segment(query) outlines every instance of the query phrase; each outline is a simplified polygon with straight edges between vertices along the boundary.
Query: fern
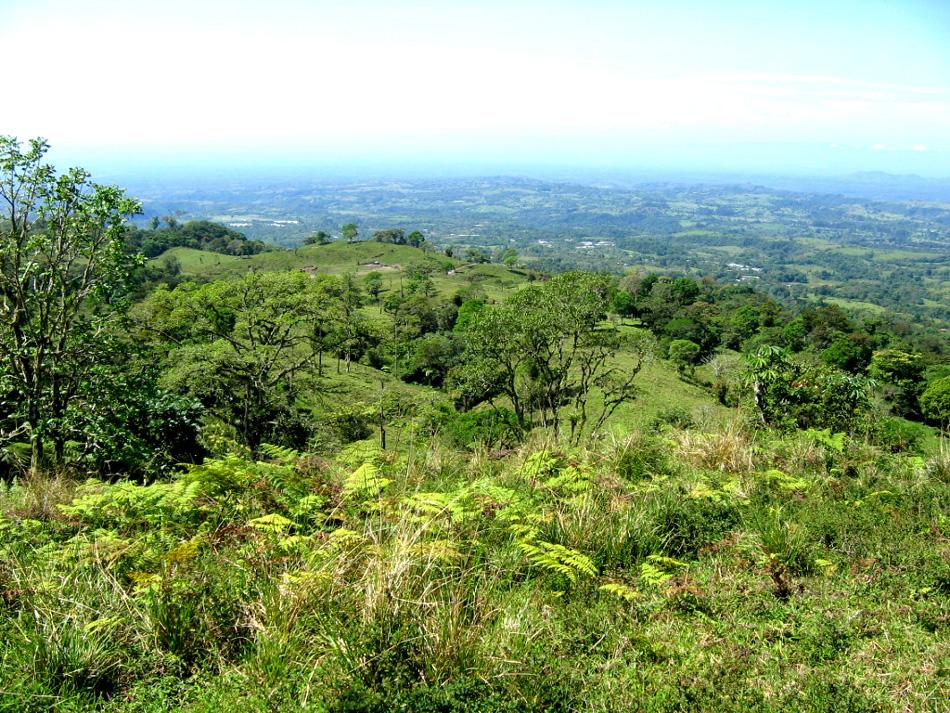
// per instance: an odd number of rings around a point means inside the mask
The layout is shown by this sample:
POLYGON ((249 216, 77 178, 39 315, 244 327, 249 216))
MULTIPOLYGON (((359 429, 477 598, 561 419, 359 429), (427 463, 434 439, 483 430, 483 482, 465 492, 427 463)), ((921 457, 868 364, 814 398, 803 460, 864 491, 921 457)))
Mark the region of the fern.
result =
POLYGON ((837 453, 844 453, 844 442, 845 434, 841 432, 833 433, 830 428, 821 430, 813 429, 808 429, 805 434, 815 439, 815 441, 824 446, 837 453))
POLYGON ((295 523, 287 518, 275 513, 271 513, 251 520, 246 524, 258 531, 283 534, 289 532, 290 528, 294 526, 295 523))
POLYGON ((457 493, 449 494, 435 492, 429 493, 415 493, 403 499, 402 504, 418 512, 431 516, 437 516, 447 512, 454 522, 461 522, 467 519, 473 514, 473 510, 465 505, 465 501, 468 491, 463 490, 457 493))
POLYGON ((762 477, 770 484, 773 484, 784 490, 791 492, 806 492, 811 485, 809 481, 788 475, 781 471, 776 469, 770 469, 764 473, 762 477))
POLYGON ((607 583, 599 587, 600 590, 608 592, 620 597, 629 602, 641 596, 635 589, 619 583, 607 583))
POLYGON ((365 540, 363 535, 356 531, 348 528, 339 528, 330 533, 328 543, 330 549, 337 550, 342 549, 347 546, 358 544, 362 544, 365 540))
POLYGON ((430 542, 422 542, 414 544, 409 550, 410 554, 421 556, 427 559, 450 561, 461 559, 464 556, 457 550, 457 543, 450 540, 441 539, 430 542))
POLYGON ((392 481, 391 479, 380 477, 378 467, 371 463, 364 463, 346 478, 343 489, 343 497, 356 496, 354 495, 377 497, 392 481))
POLYGON ((202 537, 198 537, 181 544, 164 555, 161 556, 161 560, 168 564, 173 564, 194 559, 198 554, 202 546, 206 543, 206 539, 202 537))
POLYGON ((337 461, 348 467, 356 467, 364 463, 371 463, 375 465, 381 465, 382 461, 382 452, 378 443, 374 440, 363 440, 354 442, 347 445, 337 456, 337 461))
POLYGON ((293 465, 300 459, 301 455, 297 450, 291 448, 269 444, 262 444, 259 449, 261 452, 271 460, 281 465, 293 465))
POLYGON ((546 450, 541 450, 529 455, 517 472, 518 476, 525 479, 536 479, 553 474, 560 466, 562 459, 546 450))
POLYGON ((641 563, 641 577, 648 583, 653 586, 660 586, 674 576, 663 569, 646 562, 641 563))
POLYGON ((641 577, 648 583, 653 586, 659 586, 675 576, 669 571, 674 569, 688 567, 688 563, 677 560, 673 558, 657 555, 649 555, 646 562, 641 563, 641 577))
POLYGON ((573 495, 587 491, 591 486, 590 472, 585 468, 571 465, 566 468, 561 472, 557 474, 545 481, 544 485, 552 490, 556 492, 562 492, 573 495))
POLYGON ((557 544, 541 541, 533 541, 525 540, 518 543, 518 546, 532 564, 547 570, 557 572, 568 578, 571 583, 575 583, 580 574, 592 577, 597 575, 598 571, 591 559, 579 551, 557 544))
POLYGON ((205 459, 203 463, 187 466, 187 471, 184 477, 186 481, 201 483, 205 492, 212 496, 221 495, 235 491, 243 491, 259 479, 260 475, 254 472, 246 460, 233 454, 223 459, 205 459))
POLYGON ((95 481, 89 481, 81 488, 88 493, 76 497, 70 504, 58 506, 64 515, 78 518, 92 525, 126 527, 144 524, 158 526, 171 522, 178 522, 186 515, 196 510, 195 502, 202 493, 202 482, 180 480, 167 483, 156 483, 145 487, 126 482, 109 485, 95 481))
POLYGON ((327 498, 323 496, 314 494, 309 494, 296 501, 290 508, 290 513, 299 520, 303 521, 310 520, 320 514, 321 509, 327 502, 327 498))

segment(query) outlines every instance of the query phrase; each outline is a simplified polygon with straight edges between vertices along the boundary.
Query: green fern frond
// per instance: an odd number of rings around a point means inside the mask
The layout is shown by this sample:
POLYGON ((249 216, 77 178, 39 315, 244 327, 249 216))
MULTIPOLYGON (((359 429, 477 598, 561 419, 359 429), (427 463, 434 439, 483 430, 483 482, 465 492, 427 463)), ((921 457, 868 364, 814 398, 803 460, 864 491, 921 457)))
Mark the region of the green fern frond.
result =
POLYGON ((158 525, 181 520, 184 515, 196 509, 194 502, 201 495, 203 486, 200 482, 179 480, 142 486, 127 482, 121 482, 110 485, 102 483, 88 483, 79 491, 85 493, 78 496, 69 504, 60 504, 59 509, 65 515, 78 518, 91 524, 127 527, 143 524, 158 525))
POLYGON ((160 557, 160 559, 168 564, 172 564, 192 559, 196 557, 200 551, 202 545, 206 542, 206 538, 198 537, 183 543, 160 557))
POLYGON ((646 559, 651 562, 668 569, 689 567, 688 563, 673 558, 660 555, 649 555, 646 559))
POLYGON ((402 503, 412 509, 425 513, 435 515, 440 513, 448 509, 450 504, 449 496, 443 493, 435 492, 429 493, 414 493, 403 499, 402 503))
POLYGON ((327 551, 334 553, 363 544, 365 540, 364 536, 360 533, 354 530, 347 528, 338 528, 329 534, 329 538, 326 547, 327 551))
POLYGON ((533 540, 538 533, 538 529, 531 525, 521 522, 512 522, 508 527, 509 531, 516 536, 528 541, 533 540))
POLYGON ((268 444, 262 444, 259 449, 269 459, 276 462, 281 465, 293 465, 301 456, 300 452, 293 448, 268 444))
POLYGON ((378 466, 368 462, 361 465, 347 477, 343 489, 343 496, 364 495, 376 496, 391 483, 391 479, 380 477, 378 466))
POLYGON ((253 519, 248 522, 248 526, 260 531, 275 533, 286 533, 295 523, 291 520, 276 513, 272 513, 267 515, 253 519))
POLYGON ((780 489, 792 492, 804 492, 808 490, 812 483, 807 480, 791 476, 777 469, 771 469, 762 474, 763 479, 770 484, 778 486, 780 489))
POLYGON ((457 543, 450 540, 441 539, 430 542, 422 542, 414 544, 409 550, 411 554, 421 556, 427 559, 431 559, 447 561, 452 561, 460 559, 463 555, 457 550, 457 543))
POLYGON ((253 471, 250 464, 242 458, 235 455, 231 455, 223 459, 205 459, 203 463, 188 465, 184 479, 188 482, 196 482, 201 484, 207 493, 214 495, 218 495, 234 491, 243 491, 261 477, 253 471))
POLYGON ((474 512, 470 507, 466 507, 465 500, 468 493, 464 490, 459 492, 449 494, 436 492, 416 493, 410 495, 403 499, 402 504, 418 512, 432 516, 448 513, 454 522, 460 522, 467 519, 474 512))
POLYGON ((379 465, 381 461, 381 450, 378 442, 371 439, 357 441, 349 444, 341 450, 337 457, 338 461, 345 466, 350 467, 356 467, 364 463, 371 463, 375 465, 379 465))
POLYGON ((562 461, 560 457, 546 450, 542 450, 531 454, 527 457, 521 467, 517 470, 517 475, 525 479, 536 479, 553 474, 559 467, 562 461))
POLYGON ((659 586, 675 576, 667 570, 682 567, 687 567, 689 564, 672 558, 657 555, 650 555, 645 562, 641 563, 641 577, 652 586, 659 586))
POLYGON ((641 596, 635 589, 619 583, 609 583, 600 586, 598 589, 611 593, 624 599, 627 601, 631 601, 641 596))
POLYGON ((531 563, 542 568, 557 572, 567 577, 572 583, 576 582, 578 575, 582 574, 593 577, 597 575, 598 571, 591 559, 579 551, 557 544, 541 541, 525 541, 517 543, 519 547, 531 563))
POLYGON ((587 491, 591 486, 590 472, 583 468, 573 466, 569 466, 560 473, 552 477, 545 481, 544 485, 549 488, 555 491, 565 491, 572 494, 577 494, 587 491))
POLYGON ((327 498, 323 496, 314 494, 309 494, 299 499, 291 506, 290 511, 295 517, 302 518, 309 518, 314 516, 320 512, 322 507, 327 503, 327 498))

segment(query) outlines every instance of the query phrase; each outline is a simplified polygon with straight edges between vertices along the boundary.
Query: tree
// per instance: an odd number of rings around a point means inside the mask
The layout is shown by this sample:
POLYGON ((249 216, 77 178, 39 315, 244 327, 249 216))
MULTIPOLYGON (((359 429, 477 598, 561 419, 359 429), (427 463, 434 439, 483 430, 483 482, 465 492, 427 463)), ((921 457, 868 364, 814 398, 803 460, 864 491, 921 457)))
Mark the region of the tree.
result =
POLYGON ((375 302, 379 303, 379 296, 383 289, 383 278, 380 272, 373 271, 367 274, 364 278, 364 288, 368 294, 372 297, 375 302))
POLYGON ((315 234, 304 239, 303 244, 308 245, 316 244, 320 245, 324 245, 330 242, 331 235, 321 230, 315 234))
POLYGON ((175 391, 201 400, 211 414, 232 427, 245 445, 255 449, 269 436, 295 444, 294 433, 299 424, 294 400, 317 374, 315 368, 323 345, 320 335, 336 332, 344 313, 341 295, 346 291, 340 276, 308 276, 298 272, 251 272, 236 280, 224 280, 199 286, 189 282, 171 290, 157 289, 141 307, 140 322, 170 349, 164 384, 175 391))
POLYGON ((137 260, 124 251, 125 218, 140 212, 140 203, 125 196, 121 189, 91 183, 90 174, 78 167, 60 175, 43 160, 49 145, 42 139, 31 140, 25 149, 14 137, 0 137, 0 343, 2 347, 4 392, 14 396, 19 429, 4 436, 8 439, 25 435, 31 443, 31 471, 35 473, 42 467, 46 439, 52 440, 56 462, 62 462, 65 436, 58 424, 76 396, 84 374, 93 367, 84 352, 118 318, 124 304, 118 297, 137 260))
POLYGON ((353 242, 358 235, 358 226, 354 223, 349 223, 342 226, 341 231, 343 239, 347 240, 349 242, 353 242))
POLYGON ((373 235, 373 239, 375 242, 396 244, 397 245, 406 245, 406 238, 404 230, 393 228, 384 229, 375 231, 373 235))
POLYGON ((928 418, 938 422, 945 429, 950 421, 950 377, 945 377, 931 382, 920 398, 920 404, 923 414, 928 418))
POLYGON ((671 342, 669 349, 669 359, 674 362, 680 374, 686 374, 693 375, 695 371, 695 366, 701 354, 701 349, 699 345, 692 341, 685 339, 678 339, 671 342))
POLYGON ((917 412, 918 404, 918 397, 925 386, 923 378, 924 367, 920 354, 910 353, 895 349, 884 349, 873 352, 867 374, 884 386, 886 395, 890 398, 898 414, 906 416, 917 412))
POLYGON ((596 431, 620 404, 634 397, 633 380, 640 371, 650 346, 613 328, 599 325, 607 312, 611 278, 588 273, 565 273, 542 285, 532 285, 511 296, 503 305, 494 308, 484 307, 474 312, 465 331, 466 351, 461 372, 460 387, 464 396, 489 399, 498 394, 506 395, 520 423, 534 421, 539 425, 557 430, 565 410, 570 422, 572 440, 577 441, 591 420, 596 431), (589 397, 595 389, 601 393, 600 410, 595 418, 589 419, 587 408, 589 397), (616 357, 620 351, 626 352, 623 364, 616 357))
POLYGON ((685 277, 674 280, 671 286, 671 292, 674 298, 682 305, 689 305, 696 301, 700 294, 700 289, 698 285, 694 280, 685 277))
POLYGON ((810 365, 806 362, 793 361, 788 351, 778 346, 763 345, 756 351, 745 356, 746 368, 743 383, 751 392, 756 410, 763 425, 780 429, 799 428, 815 428, 851 432, 867 426, 871 400, 871 391, 877 384, 872 380, 821 365, 810 365))

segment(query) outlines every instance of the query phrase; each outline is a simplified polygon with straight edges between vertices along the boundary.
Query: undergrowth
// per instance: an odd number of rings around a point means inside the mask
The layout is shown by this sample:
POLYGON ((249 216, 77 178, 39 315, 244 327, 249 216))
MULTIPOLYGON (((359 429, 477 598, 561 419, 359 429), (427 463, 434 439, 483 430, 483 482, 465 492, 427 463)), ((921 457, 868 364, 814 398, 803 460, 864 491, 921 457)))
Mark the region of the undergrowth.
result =
POLYGON ((736 428, 710 433, 671 427, 602 439, 584 448, 567 448, 548 436, 500 454, 477 448, 466 456, 426 442, 386 451, 372 440, 353 443, 330 458, 269 446, 260 462, 233 450, 153 484, 37 478, 5 484, 0 495, 0 710, 5 711, 512 711, 945 711, 950 689, 950 490, 946 459, 892 453, 826 431, 751 438, 736 428))

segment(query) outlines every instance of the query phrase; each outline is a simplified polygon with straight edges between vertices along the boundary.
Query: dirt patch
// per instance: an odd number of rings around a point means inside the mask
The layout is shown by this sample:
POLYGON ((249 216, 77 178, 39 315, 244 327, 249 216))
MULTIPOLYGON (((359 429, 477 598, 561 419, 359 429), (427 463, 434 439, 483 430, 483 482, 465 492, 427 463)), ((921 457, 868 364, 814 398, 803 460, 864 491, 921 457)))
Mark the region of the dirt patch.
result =
POLYGON ((381 272, 390 271, 397 271, 403 268, 401 265, 397 264, 392 265, 383 263, 379 261, 371 261, 373 262, 359 263, 358 266, 362 268, 366 268, 366 272, 377 271, 381 272))

